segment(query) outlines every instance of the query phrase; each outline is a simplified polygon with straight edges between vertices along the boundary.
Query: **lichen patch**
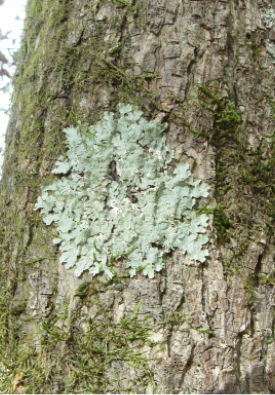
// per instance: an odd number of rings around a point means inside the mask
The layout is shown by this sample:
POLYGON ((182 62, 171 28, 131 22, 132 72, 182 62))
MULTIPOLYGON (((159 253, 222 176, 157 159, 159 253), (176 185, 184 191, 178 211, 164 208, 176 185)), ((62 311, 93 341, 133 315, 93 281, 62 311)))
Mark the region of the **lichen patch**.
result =
POLYGON ((43 188, 34 210, 41 209, 41 213, 45 214, 44 221, 47 225, 56 224, 59 236, 52 241, 59 245, 61 253, 60 260, 69 269, 76 266, 75 274, 79 277, 86 269, 94 275, 104 272, 111 278, 114 274, 114 263, 122 263, 132 277, 140 270, 150 278, 154 277, 154 272, 163 269, 165 255, 177 248, 188 254, 190 259, 204 262, 209 252, 202 247, 209 240, 205 234, 208 218, 205 214, 198 215, 194 209, 196 199, 208 196, 209 186, 199 180, 194 180, 187 163, 175 163, 173 151, 165 145, 165 137, 163 133, 167 125, 156 122, 148 122, 140 112, 127 105, 119 104, 119 117, 106 112, 101 121, 87 128, 81 125, 65 129, 68 152, 63 156, 59 157, 52 172, 63 175, 61 179, 43 188))

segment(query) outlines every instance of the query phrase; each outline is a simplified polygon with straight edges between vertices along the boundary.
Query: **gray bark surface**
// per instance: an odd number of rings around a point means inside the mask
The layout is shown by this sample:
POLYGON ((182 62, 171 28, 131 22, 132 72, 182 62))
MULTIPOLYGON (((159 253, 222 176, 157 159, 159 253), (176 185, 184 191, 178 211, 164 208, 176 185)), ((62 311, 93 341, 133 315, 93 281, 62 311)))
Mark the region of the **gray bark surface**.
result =
POLYGON ((26 30, 18 60, 11 119, 6 139, 5 159, 1 184, 2 201, 1 216, 2 272, 1 321, 6 330, 1 330, 2 374, 2 392, 28 393, 33 388, 38 392, 96 392, 122 393, 126 391, 145 393, 275 393, 274 292, 274 241, 267 225, 270 216, 264 199, 271 201, 274 193, 268 189, 260 193, 251 183, 243 183, 242 163, 247 166, 263 145, 266 162, 272 154, 272 135, 274 128, 274 114, 270 100, 274 99, 274 58, 267 52, 265 40, 274 40, 274 30, 266 27, 262 15, 273 3, 260 0, 232 1, 150 0, 145 4, 140 1, 51 1, 37 2, 29 0, 26 30), (43 182, 50 174, 55 160, 64 150, 63 128, 79 120, 88 125, 99 119, 101 109, 114 108, 118 102, 134 102, 138 99, 148 119, 166 119, 169 125, 166 135, 168 146, 174 150, 177 161, 189 163, 195 177, 211 185, 211 200, 208 207, 214 209, 219 202, 232 225, 228 231, 228 238, 219 242, 213 213, 209 225, 209 257, 204 264, 191 261, 178 250, 169 256, 165 269, 151 280, 142 275, 109 284, 106 279, 99 276, 99 283, 87 273, 78 278, 58 262, 58 251, 51 241, 55 230, 47 227, 33 208, 43 182), (152 347, 145 343, 139 347, 150 371, 150 381, 148 374, 129 366, 127 361, 109 363, 120 378, 127 376, 121 385, 112 384, 112 370, 105 372, 110 381, 84 387, 85 378, 66 383, 75 368, 67 361, 71 352, 78 354, 69 341, 76 338, 76 328, 85 331, 94 314, 93 325, 100 325, 105 319, 92 299, 84 303, 82 296, 74 296, 77 287, 84 282, 89 282, 98 301, 115 327, 124 315, 129 320, 139 305, 138 318, 145 323, 149 319, 152 347), (202 105, 196 93, 199 89, 196 83, 214 92, 216 83, 219 99, 228 98, 243 115, 239 138, 251 152, 238 161, 231 160, 237 152, 228 142, 222 146, 208 138, 215 127, 215 116, 202 105), (50 334, 47 326, 56 313, 55 330, 60 329, 60 343, 47 351, 44 338, 50 334), (226 173, 222 187, 229 186, 217 203, 217 162, 226 173), (29 364, 37 368, 43 378, 34 385, 27 373, 29 364), (206 135, 197 138, 187 125, 206 135), (148 75, 131 79, 125 76, 148 75), (57 363, 61 370, 52 368, 57 363))

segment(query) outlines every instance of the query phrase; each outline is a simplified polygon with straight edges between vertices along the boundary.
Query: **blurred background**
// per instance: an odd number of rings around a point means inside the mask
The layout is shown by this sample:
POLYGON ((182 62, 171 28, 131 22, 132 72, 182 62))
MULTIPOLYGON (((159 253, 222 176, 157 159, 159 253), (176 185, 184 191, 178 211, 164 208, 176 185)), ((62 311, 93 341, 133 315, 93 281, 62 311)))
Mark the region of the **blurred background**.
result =
POLYGON ((1 176, 1 170, 3 159, 3 154, 5 139, 5 134, 9 118, 10 103, 12 91, 12 76, 15 70, 15 57, 18 50, 19 50, 20 40, 23 30, 23 26, 25 14, 25 8, 27 0, 0 0, 0 178, 1 176))

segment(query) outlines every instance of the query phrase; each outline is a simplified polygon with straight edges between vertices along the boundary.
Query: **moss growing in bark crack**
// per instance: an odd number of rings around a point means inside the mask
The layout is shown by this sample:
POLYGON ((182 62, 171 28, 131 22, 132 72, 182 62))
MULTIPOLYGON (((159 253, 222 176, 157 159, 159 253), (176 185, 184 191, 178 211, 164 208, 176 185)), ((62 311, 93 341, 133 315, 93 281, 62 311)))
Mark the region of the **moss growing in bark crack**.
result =
POLYGON ((207 204, 202 208, 197 211, 201 212, 214 214, 214 220, 213 224, 216 230, 219 244, 230 240, 231 233, 230 232, 234 225, 224 208, 224 194, 230 192, 235 187, 225 182, 228 172, 227 168, 223 163, 224 154, 223 149, 229 145, 236 147, 239 149, 245 149, 245 146, 240 139, 240 125, 242 121, 241 113, 235 109, 235 104, 227 98, 220 98, 218 94, 218 89, 216 84, 214 84, 214 92, 203 86, 197 84, 198 90, 197 94, 200 104, 214 116, 214 126, 211 132, 197 132, 188 125, 196 137, 203 136, 207 138, 209 142, 215 145, 218 149, 216 172, 216 192, 217 206, 213 209, 208 209, 207 204))
POLYGON ((204 262, 208 252, 201 247, 209 240, 204 234, 208 219, 205 214, 197 215, 193 208, 197 198, 208 196, 209 186, 199 181, 194 181, 187 164, 175 163, 173 173, 168 168, 173 158, 173 152, 165 144, 165 137, 161 134, 167 126, 154 122, 147 122, 139 111, 134 111, 130 105, 119 105, 120 115, 118 119, 111 113, 105 113, 102 121, 86 129, 82 127, 65 129, 69 151, 56 162, 55 174, 69 174, 60 180, 42 188, 42 197, 39 197, 35 209, 41 208, 45 215, 44 222, 48 225, 56 221, 59 236, 53 242, 60 245, 61 256, 59 262, 65 262, 68 269, 76 265, 75 273, 79 276, 86 270, 94 275, 103 271, 111 278, 114 274, 112 265, 122 259, 131 276, 135 275, 137 270, 141 270, 152 279, 155 270, 159 271, 164 267, 163 256, 177 248, 187 253, 190 259, 204 262))
MULTIPOLYGON (((105 304, 100 302, 99 294, 101 296, 105 285, 96 280, 90 284, 85 297, 74 295, 79 298, 81 307, 93 305, 94 311, 93 316, 88 316, 79 308, 72 312, 69 323, 63 325, 66 318, 66 309, 67 303, 65 303, 61 326, 59 313, 55 308, 48 318, 44 317, 41 324, 37 330, 41 337, 39 351, 34 346, 32 337, 25 336, 24 348, 18 349, 16 345, 16 325, 14 321, 5 334, 5 348, 9 351, 2 360, 1 373, 0 391, 4 393, 46 393, 51 392, 68 393, 107 393, 144 393, 150 384, 151 393, 157 393, 157 387, 154 381, 151 366, 150 351, 156 344, 151 341, 152 332, 152 325, 149 317, 138 318, 140 302, 132 314, 127 316, 123 315, 118 321, 114 322, 111 311, 105 304), (53 383, 58 382, 61 376, 62 380, 56 387, 53 383), (85 328, 81 325, 85 322, 85 328), (58 347, 62 344, 62 350, 58 347)), ((0 299, 0 315, 2 312, 0 299)))
MULTIPOLYGON (((232 241, 235 246, 231 255, 227 257, 222 257, 224 266, 229 273, 236 271, 246 282, 249 292, 249 303, 252 304, 253 300, 252 296, 253 286, 259 285, 259 281, 252 284, 251 279, 246 279, 243 274, 242 257, 246 252, 251 240, 257 242, 266 237, 271 243, 275 242, 274 222, 275 216, 275 181, 274 177, 275 161, 274 155, 275 145, 275 138, 273 134, 263 134, 259 146, 255 149, 247 145, 247 131, 242 125, 241 113, 235 107, 229 98, 220 98, 216 85, 212 91, 197 84, 199 89, 198 96, 201 105, 214 115, 214 127, 210 133, 198 132, 192 129, 196 136, 203 135, 213 144, 217 147, 216 184, 216 195, 217 205, 215 209, 208 209, 206 204, 200 211, 214 214, 214 225, 216 229, 219 243, 227 243, 229 249, 232 241), (253 207, 257 215, 252 216, 250 211, 246 209, 246 201, 248 197, 250 202, 249 207, 253 207)), ((271 106, 275 112, 274 102, 268 98, 265 98, 267 106, 271 106)))

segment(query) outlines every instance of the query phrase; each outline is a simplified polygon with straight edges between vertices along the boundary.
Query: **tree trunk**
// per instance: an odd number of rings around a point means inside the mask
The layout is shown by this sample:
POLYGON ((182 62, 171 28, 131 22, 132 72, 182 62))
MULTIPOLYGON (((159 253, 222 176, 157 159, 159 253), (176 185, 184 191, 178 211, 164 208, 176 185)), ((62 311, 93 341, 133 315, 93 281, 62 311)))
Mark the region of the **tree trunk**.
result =
POLYGON ((7 134, 1 189, 1 284, 0 313, 1 391, 5 393, 61 393, 65 392, 120 393, 275 393, 274 275, 274 215, 275 211, 274 176, 274 56, 274 1, 254 0, 210 0, 206 1, 176 0, 28 0, 24 35, 17 61, 11 116, 7 134), (199 202, 200 211, 209 214, 209 257, 203 264, 190 260, 177 249, 167 257, 166 268, 149 280, 141 272, 132 278, 117 276, 111 282, 101 275, 93 277, 87 273, 78 278, 58 262, 58 248, 53 244, 54 226, 46 226, 38 212, 33 209, 43 183, 54 178, 51 173, 55 161, 65 150, 63 129, 80 121, 86 125, 94 124, 101 116, 103 110, 116 111, 118 102, 138 105, 148 120, 157 119, 168 122, 166 144, 175 151, 175 161, 189 164, 195 178, 211 185, 211 198, 199 202))

